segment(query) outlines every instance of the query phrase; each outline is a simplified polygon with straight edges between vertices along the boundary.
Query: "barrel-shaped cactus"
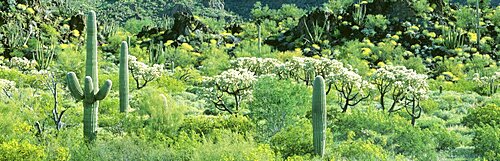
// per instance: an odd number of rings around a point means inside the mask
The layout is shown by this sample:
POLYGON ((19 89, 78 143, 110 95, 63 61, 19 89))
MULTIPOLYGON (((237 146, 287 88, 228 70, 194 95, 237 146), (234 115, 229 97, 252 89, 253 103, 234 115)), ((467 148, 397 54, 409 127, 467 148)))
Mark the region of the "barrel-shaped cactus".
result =
POLYGON ((119 90, 120 108, 120 112, 124 113, 128 112, 129 102, 129 86, 128 59, 128 46, 127 42, 122 42, 121 47, 120 57, 119 76, 119 90))
POLYGON ((313 84, 312 108, 312 114, 313 134, 313 138, 314 152, 318 155, 322 157, 324 154, 325 149, 326 127, 326 100, 325 85, 323 77, 319 76, 317 76, 314 81, 313 84))
POLYGON ((84 136, 87 141, 91 142, 95 140, 97 136, 97 126, 98 111, 99 101, 105 98, 110 91, 112 84, 111 80, 107 80, 99 90, 98 84, 98 80, 97 49, 97 34, 96 15, 94 11, 90 11, 87 16, 86 29, 87 33, 86 50, 87 54, 86 59, 86 76, 84 82, 84 88, 82 89, 78 80, 75 73, 71 72, 67 74, 67 80, 68 86, 72 96, 78 101, 83 100, 84 110, 84 136))

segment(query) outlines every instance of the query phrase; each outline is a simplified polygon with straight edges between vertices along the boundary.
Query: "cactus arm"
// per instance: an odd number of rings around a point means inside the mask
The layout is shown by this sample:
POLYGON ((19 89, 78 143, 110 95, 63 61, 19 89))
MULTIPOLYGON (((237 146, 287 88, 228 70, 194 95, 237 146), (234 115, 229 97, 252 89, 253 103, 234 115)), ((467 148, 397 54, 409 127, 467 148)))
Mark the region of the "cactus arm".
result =
POLYGON ((313 138, 314 152, 318 155, 322 157, 323 157, 325 149, 326 129, 326 100, 325 85, 324 80, 321 76, 317 76, 314 81, 313 84, 312 110, 313 130, 313 138))
POLYGON ((83 99, 84 95, 77 77, 76 77, 75 73, 71 72, 67 74, 67 79, 68 87, 72 96, 78 101, 83 99))
POLYGON ((85 102, 89 104, 93 104, 94 102, 94 88, 92 78, 88 76, 85 77, 84 86, 84 96, 85 102))
POLYGON ((95 100, 101 100, 105 98, 109 93, 111 89, 112 85, 112 82, 110 80, 106 80, 104 84, 95 95, 95 100))

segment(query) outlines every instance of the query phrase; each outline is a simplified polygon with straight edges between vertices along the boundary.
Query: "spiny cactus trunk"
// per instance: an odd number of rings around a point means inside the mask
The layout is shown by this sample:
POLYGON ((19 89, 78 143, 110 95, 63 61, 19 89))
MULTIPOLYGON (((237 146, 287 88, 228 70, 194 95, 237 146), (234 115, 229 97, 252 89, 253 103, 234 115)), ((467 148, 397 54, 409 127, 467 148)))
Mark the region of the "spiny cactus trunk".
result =
POLYGON ((88 105, 84 107, 84 135, 89 141, 94 140, 97 136, 97 119, 98 109, 96 108, 92 108, 93 104, 89 104, 91 105, 89 107, 88 105))
POLYGON ((321 76, 317 76, 314 81, 313 86, 312 109, 313 131, 313 138, 314 152, 318 155, 322 157, 323 157, 325 149, 326 129, 326 97, 324 80, 321 76))
POLYGON ((94 11, 90 11, 87 16, 87 22, 86 26, 87 30, 87 39, 86 50, 87 54, 86 59, 86 75, 84 83, 84 88, 82 90, 78 80, 75 73, 71 72, 67 75, 68 86, 74 98, 78 101, 83 99, 84 111, 84 116, 83 120, 84 124, 84 136, 87 142, 92 142, 96 139, 97 135, 97 130, 98 126, 97 122, 98 118, 98 111, 99 101, 105 98, 109 92, 111 88, 112 84, 110 80, 107 80, 103 86, 99 90, 98 85, 98 81, 97 48, 97 34, 96 15, 94 11))
POLYGON ((121 47, 120 59, 119 78, 119 88, 120 108, 120 112, 125 113, 129 112, 128 111, 129 103, 129 82, 128 77, 129 79, 128 68, 128 45, 126 42, 122 42, 121 47))
MULTIPOLYGON (((98 79, 97 48, 97 31, 96 16, 95 12, 92 11, 88 13, 87 20, 87 38, 86 47, 87 51, 86 64, 86 76, 91 76, 93 84, 92 85, 94 89, 98 89, 98 79)), ((89 102, 86 106, 85 104, 84 117, 84 134, 89 141, 93 141, 96 137, 97 133, 97 116, 99 104, 98 100, 92 103, 89 102)), ((96 92, 94 90, 94 95, 96 92)))

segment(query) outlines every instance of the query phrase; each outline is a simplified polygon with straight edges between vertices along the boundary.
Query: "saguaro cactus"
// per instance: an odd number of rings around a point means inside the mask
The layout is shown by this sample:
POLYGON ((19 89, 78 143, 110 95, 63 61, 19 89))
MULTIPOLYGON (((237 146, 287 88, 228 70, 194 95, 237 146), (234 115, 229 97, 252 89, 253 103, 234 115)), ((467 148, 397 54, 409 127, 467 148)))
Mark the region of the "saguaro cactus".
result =
POLYGON ((325 149, 326 127, 326 100, 325 85, 324 80, 322 76, 317 76, 314 81, 313 84, 312 108, 313 132, 313 138, 314 152, 322 157, 324 154, 325 149))
POLYGON ((107 80, 99 90, 98 84, 98 80, 97 49, 97 34, 96 15, 94 11, 90 11, 87 16, 87 20, 86 27, 87 35, 86 50, 87 54, 86 59, 86 75, 84 83, 83 91, 76 76, 75 73, 71 72, 67 74, 67 78, 68 86, 73 97, 78 101, 83 100, 84 110, 84 136, 87 141, 91 142, 95 140, 97 135, 97 120, 99 101, 105 98, 111 89, 112 83, 110 80, 107 80))
POLYGON ((120 108, 120 112, 124 113, 128 112, 129 102, 129 86, 128 59, 128 46, 127 42, 122 42, 121 47, 120 57, 119 76, 119 88, 120 108))

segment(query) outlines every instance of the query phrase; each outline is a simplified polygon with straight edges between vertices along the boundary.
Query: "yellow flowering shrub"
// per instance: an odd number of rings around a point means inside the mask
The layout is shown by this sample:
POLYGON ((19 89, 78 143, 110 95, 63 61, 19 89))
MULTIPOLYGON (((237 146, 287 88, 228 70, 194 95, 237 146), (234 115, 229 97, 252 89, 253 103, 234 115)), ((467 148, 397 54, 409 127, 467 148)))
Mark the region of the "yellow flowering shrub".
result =
POLYGON ((13 140, 7 141, 0 144, 0 160, 43 160, 43 158, 45 158, 44 148, 41 146, 34 145, 30 143, 27 141, 21 141, 17 140, 13 140))

